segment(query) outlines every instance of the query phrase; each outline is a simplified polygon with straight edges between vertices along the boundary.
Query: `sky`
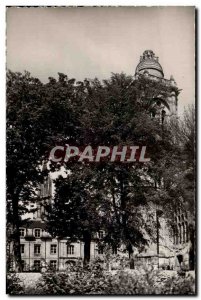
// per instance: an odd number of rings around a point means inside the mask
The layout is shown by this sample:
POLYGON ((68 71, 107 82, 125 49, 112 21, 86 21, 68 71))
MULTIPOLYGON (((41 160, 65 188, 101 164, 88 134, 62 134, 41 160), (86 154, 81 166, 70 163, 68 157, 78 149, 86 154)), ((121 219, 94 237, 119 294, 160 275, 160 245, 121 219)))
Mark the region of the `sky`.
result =
POLYGON ((108 79, 112 72, 117 73, 123 72, 129 75, 134 75, 136 67, 143 52, 148 49, 153 50, 159 60, 164 72, 165 78, 169 79, 172 74, 181 90, 179 98, 179 115, 190 104, 195 102, 195 58, 194 7, 178 7, 62 7, 56 8, 50 7, 22 8, 12 7, 7 9, 7 68, 16 71, 22 72, 26 70, 30 72, 32 76, 39 78, 42 82, 47 82, 49 77, 57 77, 58 71, 67 74, 69 78, 80 80, 97 77, 101 79, 108 79))

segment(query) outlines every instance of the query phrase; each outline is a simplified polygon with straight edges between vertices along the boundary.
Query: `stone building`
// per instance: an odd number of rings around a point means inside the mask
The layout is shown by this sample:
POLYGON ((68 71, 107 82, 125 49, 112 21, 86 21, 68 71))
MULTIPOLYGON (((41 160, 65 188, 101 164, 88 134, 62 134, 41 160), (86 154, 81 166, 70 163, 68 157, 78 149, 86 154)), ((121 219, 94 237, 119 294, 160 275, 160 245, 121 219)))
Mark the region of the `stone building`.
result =
MULTIPOLYGON (((173 269, 182 267, 186 269, 194 269, 194 259, 193 238, 194 233, 190 229, 188 212, 182 212, 181 208, 178 208, 174 215, 174 221, 171 229, 167 227, 167 223, 163 215, 159 216, 156 212, 160 211, 160 207, 155 207, 156 219, 159 224, 158 235, 156 244, 152 243, 146 251, 138 254, 138 259, 141 264, 143 260, 153 265, 153 262, 157 262, 158 266, 169 268, 173 268, 173 269)), ((177 121, 178 113, 178 97, 181 90, 179 90, 175 80, 171 74, 170 79, 165 79, 163 69, 159 62, 159 58, 155 56, 154 52, 151 50, 146 50, 140 58, 140 61, 135 70, 135 79, 137 80, 140 76, 144 76, 148 79, 160 82, 162 87, 170 89, 170 95, 167 99, 163 99, 162 93, 156 97, 155 105, 157 106, 155 117, 159 117, 162 123, 165 119, 168 121, 172 120, 177 121)))
MULTIPOLYGON (((82 261, 84 257, 84 244, 82 241, 71 243, 68 238, 60 239, 51 237, 46 228, 47 213, 45 207, 46 203, 51 203, 52 199, 52 181, 49 175, 43 185, 41 185, 39 195, 40 200, 35 203, 29 203, 29 209, 35 211, 26 215, 30 220, 20 227, 20 245, 23 271, 37 271, 46 270, 49 268, 57 270, 65 270, 70 264, 74 264, 79 259, 82 261)), ((93 237, 91 244, 91 258, 92 260, 98 256, 102 256, 104 252, 103 248, 98 246, 99 242, 104 238, 104 231, 98 231, 93 237)), ((119 251, 115 248, 111 249, 111 255, 116 255, 119 251)), ((12 241, 9 246, 10 258, 12 261, 12 241)), ((15 269, 14 264, 11 269, 15 269)))
MULTIPOLYGON (((42 269, 47 270, 45 269, 49 268, 57 270, 63 270, 67 268, 70 264, 74 264, 78 259, 83 260, 84 256, 84 243, 81 241, 72 243, 71 244, 67 238, 62 239, 52 238, 46 230, 46 225, 44 220, 35 219, 31 221, 28 225, 20 228, 20 232, 21 254, 23 265, 23 271, 38 271, 42 269)), ((97 241, 102 238, 102 232, 98 232, 96 237, 94 237, 91 243, 91 259, 103 254, 103 250, 97 247, 97 241)))

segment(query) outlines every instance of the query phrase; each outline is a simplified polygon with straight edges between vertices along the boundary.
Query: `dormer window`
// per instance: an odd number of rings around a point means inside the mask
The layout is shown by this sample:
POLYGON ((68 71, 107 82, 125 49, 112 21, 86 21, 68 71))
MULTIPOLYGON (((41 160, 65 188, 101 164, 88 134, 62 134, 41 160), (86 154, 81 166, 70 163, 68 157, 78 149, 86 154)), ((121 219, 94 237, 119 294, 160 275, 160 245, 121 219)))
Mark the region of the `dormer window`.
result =
POLYGON ((99 239, 103 239, 104 237, 104 231, 102 230, 101 229, 98 233, 98 237, 99 239))
POLYGON ((41 229, 35 229, 34 234, 34 235, 36 238, 40 238, 41 234, 41 229))
POLYGON ((20 228, 19 231, 20 233, 20 237, 24 237, 25 235, 25 229, 24 228, 20 228))

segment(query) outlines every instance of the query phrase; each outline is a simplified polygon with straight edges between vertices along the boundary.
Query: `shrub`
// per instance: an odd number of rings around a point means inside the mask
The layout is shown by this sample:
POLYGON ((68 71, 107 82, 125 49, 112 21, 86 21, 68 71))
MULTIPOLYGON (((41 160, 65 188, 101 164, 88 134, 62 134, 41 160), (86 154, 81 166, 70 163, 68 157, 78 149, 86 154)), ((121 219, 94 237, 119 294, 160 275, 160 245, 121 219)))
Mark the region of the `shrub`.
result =
POLYGON ((21 281, 15 273, 7 273, 6 282, 6 293, 12 295, 20 295, 24 293, 24 289, 21 281))
POLYGON ((95 293, 100 294, 103 290, 101 286, 105 279, 104 270, 102 261, 97 261, 94 263, 92 263, 85 267, 80 266, 71 266, 71 268, 68 272, 60 273, 56 273, 52 272, 43 274, 41 282, 39 282, 37 286, 39 294, 44 294, 48 295, 49 294, 60 295, 73 294, 78 295, 91 294, 95 293))
POLYGON ((195 295, 195 279, 191 276, 190 275, 186 277, 180 276, 176 276, 168 279, 165 283, 161 290, 162 295, 163 294, 182 295, 195 295))
POLYGON ((143 270, 139 271, 135 270, 131 271, 118 271, 108 272, 104 270, 102 261, 97 261, 85 267, 79 266, 72 267, 71 272, 57 273, 49 273, 43 274, 42 279, 37 286, 38 294, 53 295, 87 295, 91 294, 98 295, 139 295, 164 294, 168 295, 175 294, 180 295, 195 294, 195 281, 191 276, 183 278, 177 275, 173 277, 166 277, 164 280, 164 273, 160 278, 160 271, 143 270))

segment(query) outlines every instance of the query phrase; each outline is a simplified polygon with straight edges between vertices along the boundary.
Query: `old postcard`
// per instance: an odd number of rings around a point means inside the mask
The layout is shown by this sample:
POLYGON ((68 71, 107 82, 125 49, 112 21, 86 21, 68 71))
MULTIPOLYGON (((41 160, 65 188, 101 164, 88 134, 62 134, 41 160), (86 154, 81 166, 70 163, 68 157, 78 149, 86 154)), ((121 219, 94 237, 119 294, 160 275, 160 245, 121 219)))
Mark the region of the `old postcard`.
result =
POLYGON ((196 195, 195 90, 195 7, 185 6, 134 7, 21 7, 7 7, 6 25, 7 29, 6 45, 7 49, 6 91, 7 163, 7 240, 6 244, 7 268, 7 293, 13 295, 196 295, 196 195))

